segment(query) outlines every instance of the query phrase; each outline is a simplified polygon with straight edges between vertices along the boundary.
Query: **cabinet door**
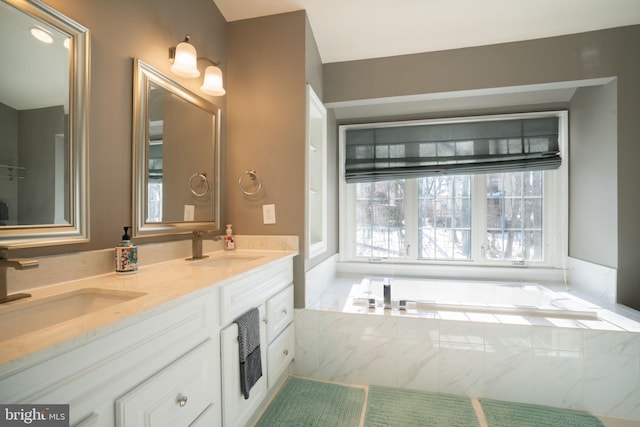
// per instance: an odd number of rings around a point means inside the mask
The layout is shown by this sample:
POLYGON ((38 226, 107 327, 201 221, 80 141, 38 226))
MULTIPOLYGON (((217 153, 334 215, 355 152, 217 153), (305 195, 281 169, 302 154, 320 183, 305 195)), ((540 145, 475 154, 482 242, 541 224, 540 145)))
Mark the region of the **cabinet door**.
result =
MULTIPOLYGON (((233 323, 221 331, 222 385, 223 413, 223 423, 224 427, 245 426, 266 397, 267 389, 267 353, 266 330, 265 321, 260 321, 260 345, 262 369, 263 375, 251 389, 249 395, 249 399, 245 400, 241 391, 240 380, 238 335, 237 325, 233 323)), ((265 319, 265 305, 259 305, 260 319, 265 319)))
POLYGON ((293 286, 289 286, 269 299, 266 304, 267 314, 267 340, 269 343, 285 329, 290 324, 294 317, 293 286))
POLYGON ((268 387, 271 388, 277 383, 279 378, 287 369, 287 368, 293 359, 295 354, 295 328, 293 324, 290 324, 284 331, 269 344, 268 351, 268 387))
POLYGON ((116 401, 116 427, 158 427, 163 426, 172 427, 189 426, 204 411, 212 404, 219 405, 219 359, 214 341, 209 340, 155 375, 116 401))
POLYGON ((95 427, 99 426, 100 420, 100 416, 96 413, 92 413, 84 419, 78 423, 73 426, 76 427, 95 427))

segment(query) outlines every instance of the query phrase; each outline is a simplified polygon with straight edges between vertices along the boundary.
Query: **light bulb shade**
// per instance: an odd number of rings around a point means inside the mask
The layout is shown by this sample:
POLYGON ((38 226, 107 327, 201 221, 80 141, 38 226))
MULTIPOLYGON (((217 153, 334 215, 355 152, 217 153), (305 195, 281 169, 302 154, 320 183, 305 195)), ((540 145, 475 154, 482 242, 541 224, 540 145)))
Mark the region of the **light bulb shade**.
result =
POLYGON ((204 80, 202 86, 200 87, 201 91, 209 95, 216 96, 222 96, 226 94, 223 84, 222 71, 216 66, 208 66, 205 71, 204 80))
POLYGON ((49 44, 53 43, 53 38, 50 32, 40 27, 36 26, 30 28, 30 32, 33 37, 40 41, 44 43, 49 44))
POLYGON ((173 60, 173 64, 170 68, 171 72, 179 76, 189 78, 197 78, 201 74, 197 68, 197 56, 195 47, 186 41, 185 41, 180 43, 176 46, 173 60))

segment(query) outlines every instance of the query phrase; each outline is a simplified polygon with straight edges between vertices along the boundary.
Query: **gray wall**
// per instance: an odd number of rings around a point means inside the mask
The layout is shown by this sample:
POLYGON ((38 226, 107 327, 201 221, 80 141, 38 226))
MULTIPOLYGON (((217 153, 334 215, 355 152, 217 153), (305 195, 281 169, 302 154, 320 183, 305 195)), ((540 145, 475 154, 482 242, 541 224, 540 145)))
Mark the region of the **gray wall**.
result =
POLYGON ((55 135, 65 133, 65 116, 64 109, 62 105, 51 107, 19 111, 18 159, 20 166, 25 167, 24 178, 18 182, 18 224, 49 224, 54 223, 55 191, 53 178, 56 172, 55 157, 55 135))
MULTIPOLYGON (((18 164, 18 111, 0 102, 0 133, 0 164, 11 166, 18 164)), ((8 220, 0 220, 0 223, 13 225, 17 224, 17 208, 18 186, 18 179, 9 180, 5 175, 11 174, 11 170, 7 168, 0 168, 0 198, 0 202, 8 204, 8 220)))
POLYGON ((570 110, 571 114, 571 127, 570 174, 571 189, 569 205, 573 208, 569 211, 570 234, 569 249, 571 256, 613 268, 617 268, 618 254, 618 234, 617 153, 617 129, 616 125, 617 111, 617 85, 614 81, 605 85, 578 89, 571 100, 570 110))
POLYGON ((295 306, 304 307, 305 286, 304 271, 336 251, 336 235, 325 254, 314 258, 313 263, 305 262, 305 149, 306 131, 305 127, 306 83, 310 83, 318 95, 322 98, 323 85, 322 66, 317 46, 305 12, 299 11, 277 15, 228 23, 229 100, 228 105, 228 138, 226 164, 228 169, 226 184, 226 204, 228 216, 232 219, 237 234, 272 234, 297 235, 300 239, 300 254, 294 260, 295 306), (263 190, 255 196, 243 195, 238 188, 238 179, 245 171, 255 169, 262 181, 263 190), (274 204, 276 209, 276 225, 263 225, 262 206, 266 204, 274 204))
POLYGON ((0 167, 0 201, 8 204, 9 219, 1 222, 12 225, 54 223, 54 168, 55 135, 65 133, 65 114, 62 106, 49 107, 18 111, 0 103, 0 128, 2 132, 0 139, 0 164, 17 166, 27 168, 23 170, 13 170, 0 167), (9 173, 14 176, 19 174, 22 178, 8 178, 9 173))
MULTIPOLYGON (((324 102, 333 103, 410 95, 525 85, 542 84, 608 77, 617 77, 617 135, 605 135, 605 139, 617 146, 617 171, 609 169, 600 175, 616 195, 616 206, 601 206, 596 210, 591 209, 593 203, 582 183, 575 179, 570 182, 570 192, 577 195, 571 199, 570 211, 574 222, 570 224, 571 245, 569 254, 597 264, 618 265, 618 302, 640 309, 640 222, 637 217, 640 210, 640 193, 637 189, 640 173, 637 163, 640 158, 640 121, 637 116, 640 109, 640 25, 614 29, 536 40, 438 52, 328 64, 324 64, 324 102), (603 220, 602 215, 617 217, 617 229, 614 223, 607 223, 605 233, 592 233, 592 228, 600 226, 603 220), (617 173, 617 191, 612 179, 617 173), (618 238, 609 237, 612 231, 618 238)), ((586 156, 590 164, 596 163, 599 151, 591 140, 578 148, 580 156, 586 156)), ((580 135, 570 135, 570 150, 580 142, 580 135)), ((581 91, 574 106, 584 105, 580 99, 590 95, 581 91)), ((611 88, 603 88, 605 99, 611 99, 611 88)), ((587 174, 587 168, 578 167, 579 175, 587 174)), ((598 191, 601 196, 608 191, 600 187, 598 191)))
MULTIPOLYGON (((227 122, 228 126, 226 198, 227 215, 233 222, 235 233, 245 235, 258 235, 275 234, 300 236, 301 255, 294 260, 295 301, 298 307, 304 300, 304 250, 303 246, 304 226, 305 122, 305 85, 306 77, 305 54, 306 15, 304 11, 232 22, 228 24, 228 72, 227 89, 229 94, 227 122), (238 178, 247 170, 255 170, 262 180, 263 190, 254 196, 246 196, 238 189, 238 178), (266 204, 275 204, 276 224, 263 225, 262 207, 266 204)), ((246 176, 242 183, 249 182, 246 176)))

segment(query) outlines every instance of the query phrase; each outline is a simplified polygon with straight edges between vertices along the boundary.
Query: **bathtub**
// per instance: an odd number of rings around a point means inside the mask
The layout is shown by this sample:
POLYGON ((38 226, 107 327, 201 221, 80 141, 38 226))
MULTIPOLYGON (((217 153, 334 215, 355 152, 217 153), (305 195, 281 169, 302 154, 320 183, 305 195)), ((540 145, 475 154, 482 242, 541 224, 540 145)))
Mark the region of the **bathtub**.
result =
POLYGON ((294 369, 297 375, 355 384, 367 384, 544 405, 579 410, 640 421, 640 313, 614 305, 581 291, 575 280, 568 287, 552 278, 537 284, 512 278, 490 281, 486 276, 472 279, 412 279, 417 273, 409 272, 403 276, 367 265, 366 274, 339 265, 335 256, 305 273, 305 308, 296 310, 296 354, 294 369), (383 279, 390 278, 392 307, 384 309, 383 279), (401 309, 401 300, 405 300, 405 308, 401 309))
POLYGON ((584 307, 577 307, 574 301, 561 294, 535 283, 474 281, 464 280, 447 280, 383 277, 365 277, 359 283, 352 286, 348 300, 355 306, 364 306, 373 310, 381 308, 412 314, 428 312, 454 312, 499 314, 585 320, 598 320, 598 312, 584 307), (390 291, 390 299, 385 300, 384 291, 385 284, 390 291))

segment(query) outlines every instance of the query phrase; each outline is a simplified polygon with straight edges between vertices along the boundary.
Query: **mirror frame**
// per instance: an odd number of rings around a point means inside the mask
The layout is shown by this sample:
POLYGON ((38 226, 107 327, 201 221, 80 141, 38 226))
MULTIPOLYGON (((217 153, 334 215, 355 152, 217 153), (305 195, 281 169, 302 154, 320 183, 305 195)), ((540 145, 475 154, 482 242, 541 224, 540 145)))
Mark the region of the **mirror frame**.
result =
POLYGON ((189 233, 195 230, 219 230, 220 202, 220 108, 209 101, 197 95, 137 58, 134 59, 133 118, 133 193, 133 237, 181 234, 189 233), (211 181, 213 220, 208 221, 169 222, 153 223, 146 222, 147 190, 149 117, 148 104, 149 100, 148 91, 150 82, 155 84, 198 107, 214 115, 215 132, 213 134, 213 157, 212 161, 213 173, 211 181))
POLYGON ((33 17, 69 35, 71 40, 69 52, 69 140, 70 166, 69 181, 70 207, 69 212, 70 216, 68 224, 39 224, 1 227, 0 232, 0 247, 35 247, 88 242, 89 238, 88 153, 88 117, 90 74, 90 33, 88 29, 39 0, 0 0, 33 17))

